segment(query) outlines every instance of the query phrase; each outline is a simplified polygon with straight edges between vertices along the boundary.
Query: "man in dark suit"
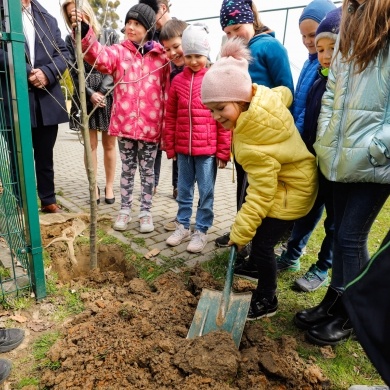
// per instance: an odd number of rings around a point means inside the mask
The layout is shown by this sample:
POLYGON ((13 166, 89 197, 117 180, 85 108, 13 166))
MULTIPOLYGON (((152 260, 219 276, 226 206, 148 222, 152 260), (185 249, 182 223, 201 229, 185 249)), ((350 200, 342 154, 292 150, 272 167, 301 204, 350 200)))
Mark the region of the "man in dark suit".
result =
MULTIPOLYGON (((21 5, 23 28, 26 40, 25 48, 26 54, 26 76, 28 80, 28 88, 31 122, 31 126, 38 194, 41 202, 41 212, 56 213, 63 211, 57 206, 54 182, 54 170, 53 151, 58 132, 58 124, 68 122, 69 119, 59 81, 67 66, 69 54, 63 41, 56 19, 51 15, 35 0, 22 0, 21 5)), ((0 67, 7 66, 7 53, 0 49, 0 67)), ((6 107, 9 102, 5 99, 5 112, 10 116, 6 119, 8 124, 12 123, 12 107, 6 107)))

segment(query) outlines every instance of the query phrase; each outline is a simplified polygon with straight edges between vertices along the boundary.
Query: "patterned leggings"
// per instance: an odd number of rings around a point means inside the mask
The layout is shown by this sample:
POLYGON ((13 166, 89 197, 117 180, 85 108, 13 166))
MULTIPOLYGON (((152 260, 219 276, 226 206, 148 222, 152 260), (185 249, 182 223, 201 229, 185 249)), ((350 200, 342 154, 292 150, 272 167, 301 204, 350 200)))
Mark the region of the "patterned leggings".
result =
POLYGON ((137 167, 139 167, 141 183, 141 203, 140 210, 149 212, 152 205, 152 201, 154 185, 154 165, 158 147, 158 143, 147 142, 125 138, 118 137, 118 142, 122 166, 120 186, 121 190, 121 209, 131 210, 133 199, 134 180, 137 167))

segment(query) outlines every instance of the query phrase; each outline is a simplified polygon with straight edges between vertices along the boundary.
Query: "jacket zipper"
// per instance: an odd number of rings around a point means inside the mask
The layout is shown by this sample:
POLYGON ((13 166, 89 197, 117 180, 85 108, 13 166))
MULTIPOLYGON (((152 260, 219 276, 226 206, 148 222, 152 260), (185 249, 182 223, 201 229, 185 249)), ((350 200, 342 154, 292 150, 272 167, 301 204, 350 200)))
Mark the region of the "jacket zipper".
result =
POLYGON ((190 126, 189 149, 189 155, 191 155, 192 147, 192 118, 191 114, 192 98, 192 94, 194 77, 194 73, 193 73, 191 78, 190 89, 189 105, 188 109, 189 121, 190 126))

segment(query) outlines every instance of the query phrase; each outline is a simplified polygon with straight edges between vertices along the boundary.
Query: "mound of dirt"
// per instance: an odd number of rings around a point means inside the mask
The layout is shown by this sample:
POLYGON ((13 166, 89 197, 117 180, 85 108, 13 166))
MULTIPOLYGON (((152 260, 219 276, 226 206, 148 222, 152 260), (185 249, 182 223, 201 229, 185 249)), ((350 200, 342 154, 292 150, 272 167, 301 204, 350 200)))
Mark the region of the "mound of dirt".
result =
POLYGON ((71 321, 65 328, 63 337, 49 351, 49 359, 60 364, 60 368, 54 371, 46 368, 42 371, 41 385, 48 389, 83 389, 178 389, 182 390, 203 389, 225 390, 230 389, 268 389, 290 389, 301 390, 329 388, 329 384, 317 366, 304 362, 296 353, 296 340, 287 336, 276 340, 269 339, 262 332, 262 320, 246 324, 239 351, 235 346, 230 334, 222 331, 213 333, 188 341, 186 336, 197 306, 198 295, 203 287, 213 288, 217 285, 208 274, 197 268, 191 269, 190 283, 184 281, 184 274, 167 273, 156 280, 153 286, 149 286, 145 281, 134 277, 118 265, 118 270, 100 272, 96 270, 87 276, 72 280, 72 289, 83 289, 81 296, 87 309, 71 321))

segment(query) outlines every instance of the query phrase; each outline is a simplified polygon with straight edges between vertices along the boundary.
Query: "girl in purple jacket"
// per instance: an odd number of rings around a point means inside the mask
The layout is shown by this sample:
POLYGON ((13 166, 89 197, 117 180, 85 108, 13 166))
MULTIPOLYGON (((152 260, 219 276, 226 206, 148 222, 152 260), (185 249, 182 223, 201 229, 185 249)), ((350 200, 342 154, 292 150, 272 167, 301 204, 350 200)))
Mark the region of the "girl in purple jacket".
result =
POLYGON ((185 67, 182 73, 175 77, 170 88, 167 109, 164 142, 167 157, 178 160, 178 195, 176 199, 178 203, 177 224, 176 230, 166 241, 168 245, 175 246, 192 237, 187 247, 187 251, 194 253, 201 252, 207 243, 207 232, 213 222, 213 212, 214 190, 217 168, 224 168, 230 157, 230 132, 225 130, 213 119, 209 110, 202 103, 200 94, 202 81, 206 72, 210 47, 208 39, 208 30, 205 25, 196 24, 188 26, 184 31, 181 42, 185 60, 185 67), (190 227, 195 181, 198 185, 199 199, 194 232, 191 236, 190 227))
MULTIPOLYGON (((165 106, 169 84, 170 68, 168 59, 161 44, 152 40, 156 22, 156 14, 159 8, 156 0, 143 0, 129 9, 125 19, 125 35, 127 39, 119 44, 108 46, 102 46, 98 41, 92 29, 85 23, 80 12, 77 19, 82 20, 81 26, 82 34, 82 48, 85 53, 85 61, 93 65, 98 71, 113 75, 115 85, 110 125, 108 130, 110 135, 118 137, 120 155, 122 162, 122 168, 120 185, 121 189, 121 208, 113 228, 120 231, 126 230, 127 226, 131 219, 130 213, 133 201, 133 191, 135 175, 138 166, 140 171, 141 185, 141 201, 139 219, 141 233, 152 232, 154 228, 151 212, 152 201, 154 186, 154 164, 161 136, 165 106)), ((76 11, 73 11, 72 26, 76 26, 76 11)))

